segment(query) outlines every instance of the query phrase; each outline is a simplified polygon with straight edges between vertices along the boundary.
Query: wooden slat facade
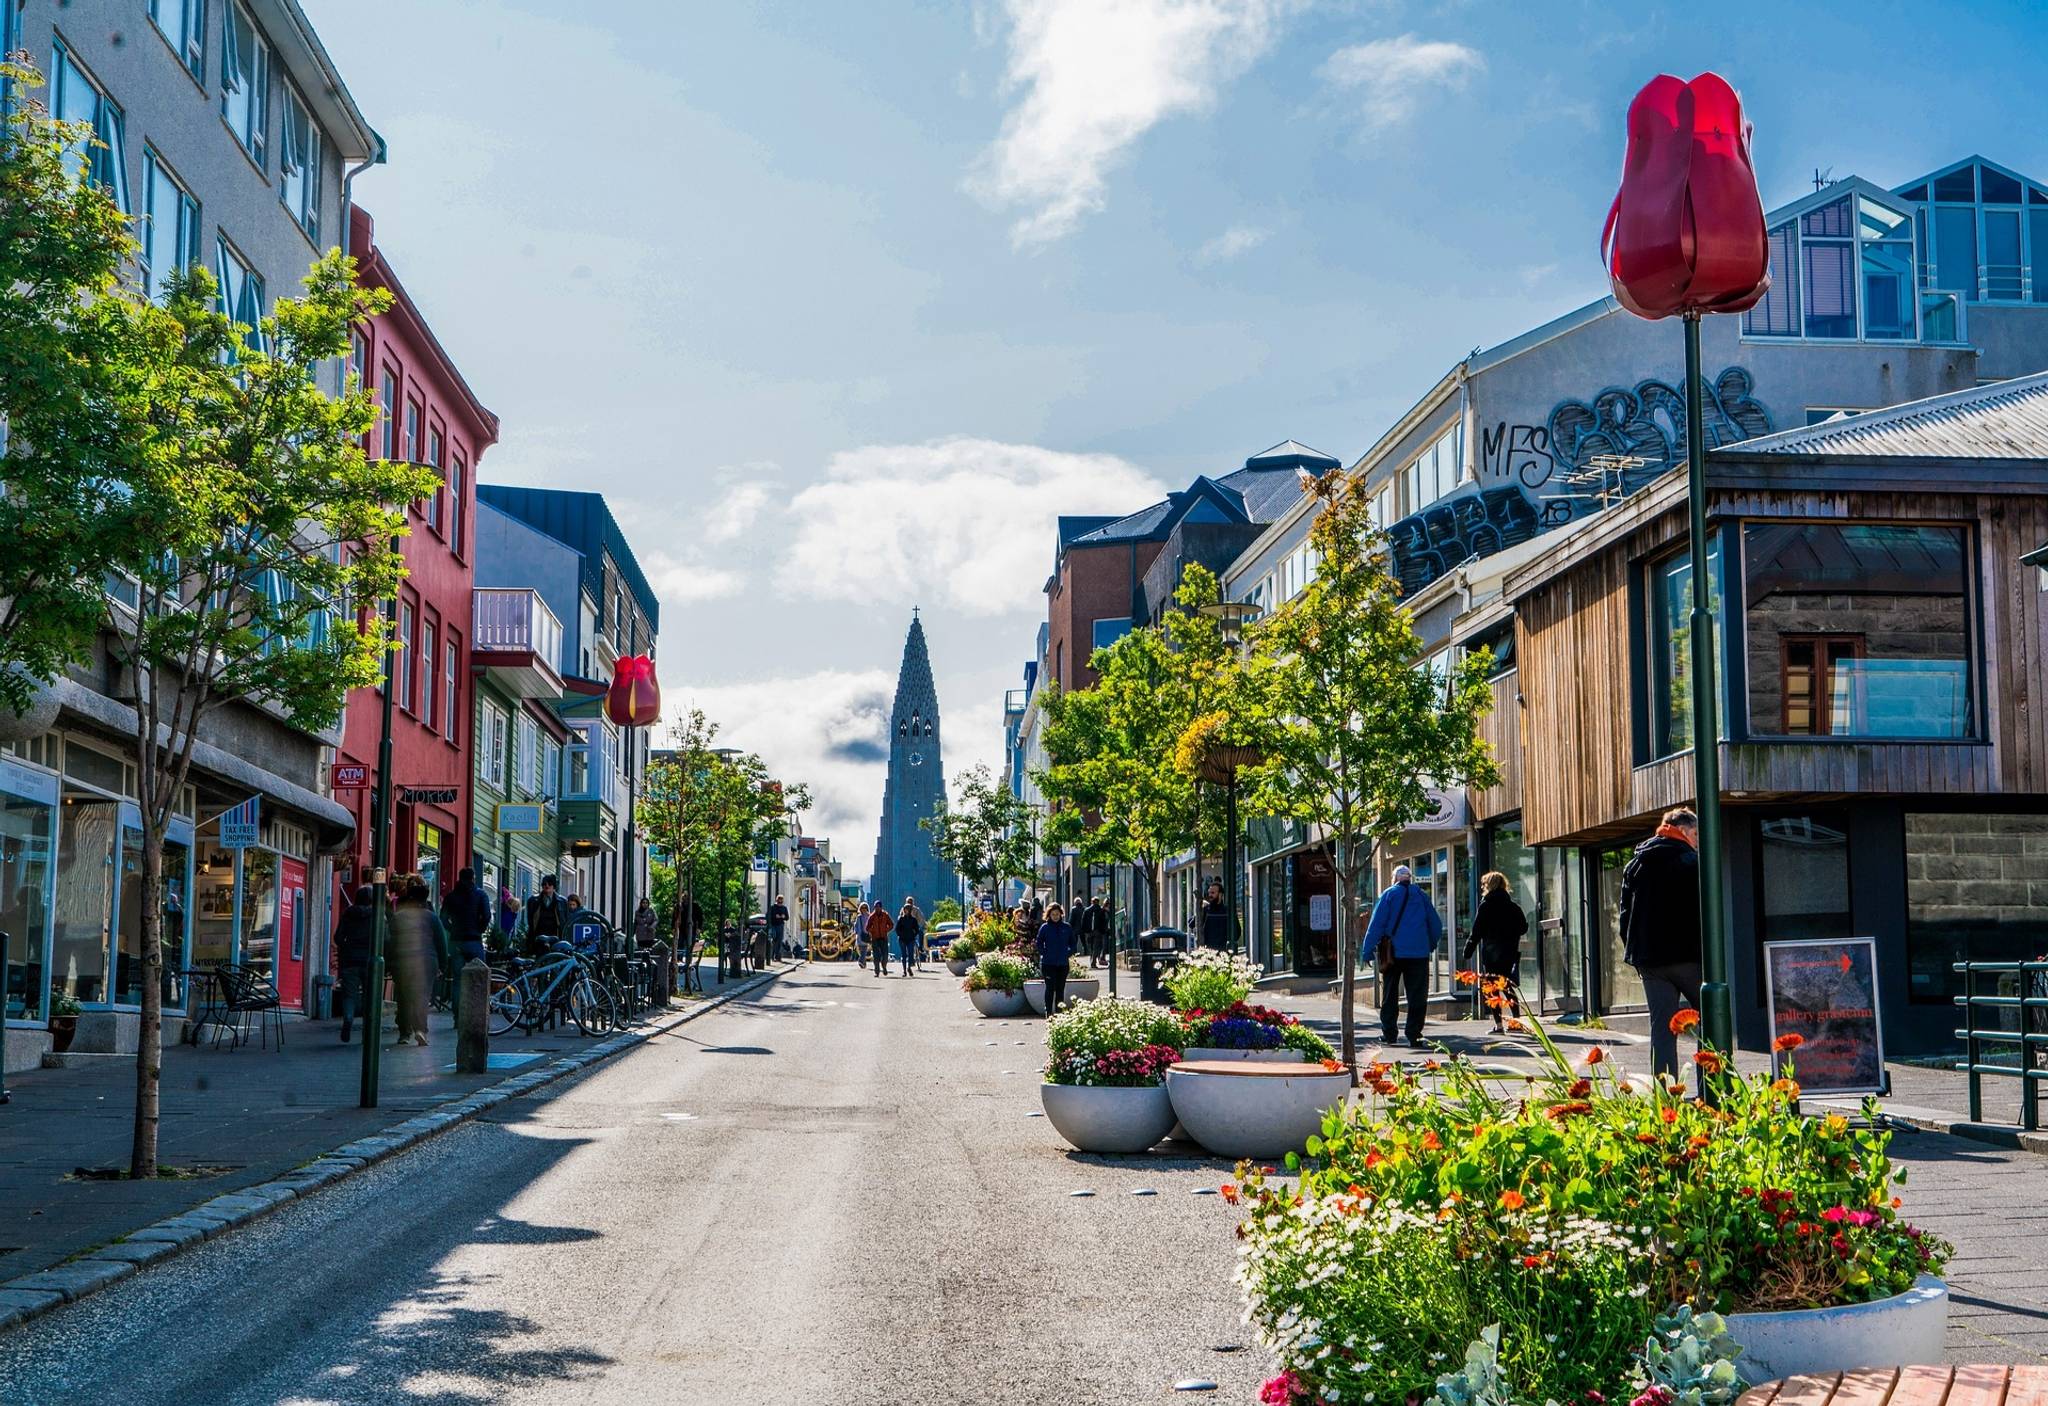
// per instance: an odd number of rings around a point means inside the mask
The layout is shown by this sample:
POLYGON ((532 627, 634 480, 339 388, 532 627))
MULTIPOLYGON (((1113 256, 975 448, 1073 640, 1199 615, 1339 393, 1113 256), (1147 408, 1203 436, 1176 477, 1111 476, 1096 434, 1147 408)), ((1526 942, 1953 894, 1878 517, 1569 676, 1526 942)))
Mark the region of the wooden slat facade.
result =
POLYGON ((1496 815, 1514 811, 1521 803, 1523 784, 1523 710, 1518 701, 1520 672, 1514 669, 1492 682, 1493 709, 1479 724, 1479 734, 1490 746, 1502 780, 1493 788, 1468 793, 1473 822, 1480 823, 1496 815))
MULTIPOLYGON (((2048 540, 2048 481, 1977 492, 1789 491, 1750 484, 1715 489, 1714 519, 1792 519, 1970 525, 1973 532, 1977 695, 1982 701, 1981 741, 1882 743, 1760 740, 1723 743, 1723 787, 1732 798, 1743 802, 1802 801, 1871 793, 1960 796, 2048 793, 2048 640, 2038 573, 2019 559, 2048 540)), ((1631 620, 1631 583, 1645 562, 1682 543, 1686 526, 1682 496, 1651 513, 1632 503, 1638 521, 1550 573, 1531 572, 1509 583, 1516 600, 1519 706, 1519 733, 1512 748, 1520 798, 1505 786, 1474 798, 1475 819, 1521 808, 1527 844, 1579 843, 1640 833, 1666 808, 1694 799, 1689 752, 1638 765, 1635 697, 1639 622, 1631 620)), ((1504 757, 1510 750, 1498 711, 1487 734, 1504 757)), ((1739 602, 1732 561, 1726 579, 1739 602)))

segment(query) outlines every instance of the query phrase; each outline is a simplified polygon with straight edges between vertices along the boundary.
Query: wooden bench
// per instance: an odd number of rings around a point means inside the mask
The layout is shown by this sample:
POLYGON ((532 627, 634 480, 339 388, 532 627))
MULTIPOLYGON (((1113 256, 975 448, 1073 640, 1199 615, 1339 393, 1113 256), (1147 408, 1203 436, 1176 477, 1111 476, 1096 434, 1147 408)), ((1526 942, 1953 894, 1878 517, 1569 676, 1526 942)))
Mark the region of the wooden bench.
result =
POLYGON ((1793 1377, 1760 1385, 1743 1394, 1736 1406, 2048 1406, 2048 1364, 2011 1365, 1912 1366, 1793 1377))

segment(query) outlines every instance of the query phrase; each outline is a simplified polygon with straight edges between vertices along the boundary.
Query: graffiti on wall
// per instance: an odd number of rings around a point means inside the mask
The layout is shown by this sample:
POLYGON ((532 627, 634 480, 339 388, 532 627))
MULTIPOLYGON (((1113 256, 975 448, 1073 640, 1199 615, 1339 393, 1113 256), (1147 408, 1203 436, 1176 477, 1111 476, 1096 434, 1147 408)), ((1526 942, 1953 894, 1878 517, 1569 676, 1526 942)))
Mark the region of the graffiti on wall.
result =
MULTIPOLYGON (((1502 420, 1480 430, 1472 482, 1388 527, 1392 563, 1406 593, 1413 593, 1466 560, 1497 551, 1598 509, 1613 494, 1629 495, 1686 461, 1686 398, 1677 387, 1653 377, 1630 387, 1607 387, 1587 399, 1559 401, 1541 424, 1502 420), (1605 456, 1634 462, 1609 472, 1594 467, 1593 460, 1605 456)), ((1748 369, 1730 365, 1708 382, 1702 410, 1705 442, 1709 450, 1772 432, 1771 415, 1753 395, 1754 382, 1748 369)))

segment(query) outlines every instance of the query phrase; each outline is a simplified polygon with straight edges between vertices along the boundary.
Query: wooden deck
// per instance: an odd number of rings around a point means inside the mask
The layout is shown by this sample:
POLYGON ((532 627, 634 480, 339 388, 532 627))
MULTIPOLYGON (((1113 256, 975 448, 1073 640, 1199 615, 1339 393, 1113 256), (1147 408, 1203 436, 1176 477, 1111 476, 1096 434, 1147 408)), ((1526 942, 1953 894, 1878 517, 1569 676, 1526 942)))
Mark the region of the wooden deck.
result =
POLYGON ((2048 1406, 2048 1364, 2021 1365, 1912 1366, 1793 1377, 1756 1386, 1741 1397, 1736 1406, 2048 1406))

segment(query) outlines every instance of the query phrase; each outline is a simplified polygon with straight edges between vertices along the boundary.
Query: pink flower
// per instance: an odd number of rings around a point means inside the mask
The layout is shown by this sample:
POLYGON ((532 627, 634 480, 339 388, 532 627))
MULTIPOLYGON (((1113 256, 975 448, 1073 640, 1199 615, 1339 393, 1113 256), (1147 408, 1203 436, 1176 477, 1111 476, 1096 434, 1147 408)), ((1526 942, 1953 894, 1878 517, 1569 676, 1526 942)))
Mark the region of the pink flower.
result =
POLYGON ((1306 1381, 1292 1370, 1286 1370, 1264 1382, 1259 1389, 1258 1400, 1262 1406, 1291 1406, 1295 1402, 1307 1399, 1310 1394, 1306 1381))
POLYGON ((1821 1219, 1832 1224, 1839 1224, 1849 1217, 1846 1208, 1838 1205, 1821 1212, 1821 1219))
POLYGON ((1860 1228, 1866 1228, 1876 1224, 1879 1219, 1876 1213, 1866 1210, 1858 1210, 1849 1213, 1847 1218, 1850 1224, 1860 1228))

